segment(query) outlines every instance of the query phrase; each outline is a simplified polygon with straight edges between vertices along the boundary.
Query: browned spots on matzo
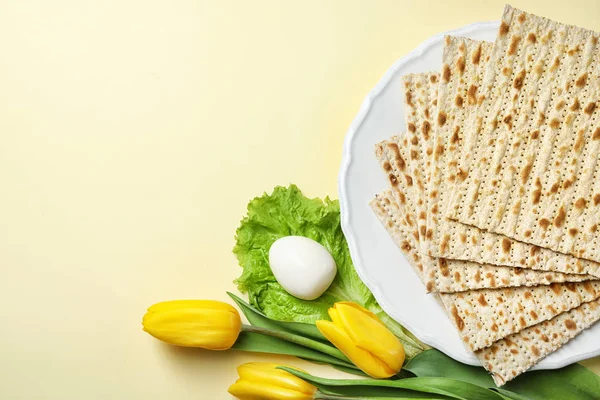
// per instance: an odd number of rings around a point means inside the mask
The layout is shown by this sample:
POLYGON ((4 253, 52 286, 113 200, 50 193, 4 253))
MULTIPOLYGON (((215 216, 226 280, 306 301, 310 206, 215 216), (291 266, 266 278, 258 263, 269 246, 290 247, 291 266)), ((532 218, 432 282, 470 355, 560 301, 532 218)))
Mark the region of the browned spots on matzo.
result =
POLYGON ((456 174, 459 180, 463 181, 467 178, 468 172, 462 169, 458 169, 460 170, 456 174))
POLYGON ((492 331, 497 332, 498 332, 499 328, 497 324, 495 323, 493 323, 490 328, 492 331))
POLYGON ((416 130, 416 126, 412 123, 408 123, 408 128, 409 132, 414 133, 416 130))
POLYGON ((599 203, 600 205, 600 194, 595 194, 593 198, 594 204, 596 207, 599 203))
POLYGON ((575 236, 577 235, 578 231, 578 229, 576 228, 570 228, 568 232, 569 232, 569 235, 574 237, 575 236))
POLYGON ((417 150, 413 149, 410 152, 410 157, 413 161, 414 160, 418 159, 418 154, 417 150))
POLYGON ((535 311, 531 310, 533 311, 530 311, 530 314, 533 319, 538 319, 538 315, 535 311))
MULTIPOLYGON (((459 136, 458 134, 460 130, 460 128, 459 126, 455 126, 453 133, 450 139, 450 143, 452 144, 456 144, 459 140, 459 136)), ((600 127, 599 130, 600 132, 600 127)))
POLYGON ((407 186, 409 186, 409 187, 413 185, 413 180, 411 176, 407 175, 405 175, 405 178, 407 186))
POLYGON ((430 76, 430 79, 431 83, 437 83, 438 79, 437 74, 434 74, 430 76))
POLYGON ((595 112, 596 106, 597 106, 595 102, 591 102, 585 107, 584 112, 589 115, 593 114, 594 110, 595 112))
POLYGON ((449 81, 451 77, 451 72, 450 67, 446 64, 444 62, 442 70, 442 76, 443 80, 445 83, 449 82, 449 81))
POLYGON ((581 88, 582 87, 586 84, 588 76, 587 72, 584 72, 575 82, 575 84, 576 86, 581 88))
POLYGON ((461 76, 464 72, 465 68, 465 61, 464 57, 460 56, 457 60, 456 62, 456 66, 461 76))
POLYGON ((443 126, 446 122, 447 118, 447 115, 442 111, 441 110, 438 114, 437 121, 439 126, 443 126))
POLYGON ((577 329, 577 325, 574 320, 569 319, 565 321, 565 327, 570 330, 573 330, 577 329))
POLYGON ((524 236, 526 237, 530 237, 532 233, 532 231, 531 230, 527 230, 524 232, 524 236))
POLYGON ((568 179, 563 182, 563 188, 566 189, 573 185, 573 181, 574 180, 568 179))
POLYGON ((561 293, 561 288, 560 284, 556 283, 552 283, 550 286, 551 290, 557 295, 561 293))
POLYGON ((383 168, 385 172, 390 172, 392 168, 391 164, 387 161, 385 161, 383 165, 383 168))
POLYGON ((422 133, 425 139, 428 140, 429 138, 429 134, 431 130, 431 126, 430 122, 426 120, 426 121, 423 122, 422 127, 422 133))
POLYGON ((503 238, 502 243, 502 249, 504 253, 508 253, 510 250, 512 242, 506 238, 503 238))
POLYGON ((522 326, 520 327, 525 327, 527 324, 525 320, 521 315, 519 318, 519 324, 522 326))
POLYGON ((531 43, 536 43, 537 39, 536 35, 532 32, 530 33, 529 33, 527 37, 527 41, 531 43))
POLYGON ((464 321, 460 316, 456 307, 454 305, 451 310, 451 314, 458 329, 461 331, 463 330, 465 326, 464 321))
POLYGON ((426 226, 422 225, 419 228, 420 233, 419 231, 421 237, 424 237, 426 233, 426 226))
POLYGON ((462 96, 461 95, 457 95, 455 99, 455 105, 458 107, 462 107, 463 105, 463 101, 464 101, 462 96))
POLYGON ((560 59, 557 55, 554 60, 549 70, 552 72, 556 71, 558 68, 560 64, 560 59))
POLYGON ((578 98, 575 98, 573 104, 568 108, 572 111, 576 111, 579 110, 580 106, 580 102, 579 102, 578 98))
POLYGON ((474 278, 476 282, 480 282, 481 280, 481 274, 479 270, 477 271, 476 272, 474 278))
POLYGON ((548 219, 544 218, 541 218, 538 223, 543 229, 547 229, 551 223, 548 219))
POLYGON ((576 200, 574 204, 575 208, 580 209, 580 210, 585 208, 587 204, 587 200, 584 199, 584 198, 580 198, 576 200))
POLYGON ((477 46, 477 47, 473 53, 471 59, 472 63, 476 65, 480 62, 481 54, 482 50, 481 48, 481 44, 477 46))
POLYGON ((399 192, 398 193, 398 194, 401 204, 405 204, 406 202, 406 198, 404 194, 405 193, 399 192))
POLYGON ((595 233, 598 229, 598 225, 596 224, 595 224, 590 227, 590 231, 591 233, 595 233))
POLYGON ((476 95, 478 88, 476 85, 471 85, 468 90, 467 94, 468 102, 471 106, 472 105, 476 104, 476 95))
POLYGON ((461 275, 459 271, 456 271, 454 275, 454 278, 456 282, 460 282, 461 280, 461 275))
POLYGON ((521 36, 519 35, 514 35, 511 37, 511 41, 507 52, 508 55, 512 55, 516 54, 517 47, 519 43, 521 40, 521 36))
POLYGON ((398 182, 397 177, 395 175, 391 174, 389 174, 388 179, 389 177, 390 184, 393 186, 397 186, 398 182))
POLYGON ((518 19, 519 23, 524 23, 526 18, 525 14, 524 13, 520 13, 522 14, 519 14, 518 19))
POLYGON ((560 186, 559 182, 555 182, 551 187, 550 189, 550 193, 554 194, 558 192, 560 186))
POLYGON ((482 294, 481 293, 478 299, 479 304, 483 306, 487 306, 488 304, 486 300, 484 295, 482 294))
POLYGON ((444 146, 442 144, 438 144, 436 148, 435 155, 436 156, 435 159, 438 160, 440 155, 442 155, 444 152, 444 146))
POLYGON ((534 355, 534 356, 539 357, 540 353, 539 348, 534 345, 532 345, 531 348, 531 350, 534 355))
POLYGON ((533 166, 533 162, 531 159, 523 168, 521 171, 521 181, 524 185, 528 179, 529 176, 533 166))
POLYGON ((521 70, 518 74, 514 79, 513 83, 513 87, 518 90, 519 90, 523 87, 524 79, 526 74, 525 70, 521 70))
POLYGON ((549 126, 554 129, 556 129, 560 126, 560 122, 557 118, 553 118, 550 122, 549 126))
POLYGON ((429 108, 425 108, 424 114, 427 119, 430 119, 431 118, 429 108))
POLYGON ((442 239, 440 245, 440 250, 442 254, 445 254, 447 252, 449 243, 450 241, 450 236, 449 234, 445 234, 442 239))
POLYGON ((426 239, 432 239, 433 233, 434 232, 430 229, 428 229, 426 233, 426 239))
POLYGON ((426 218, 426 213, 423 211, 422 210, 419 214, 418 219, 425 220, 426 218))
POLYGON ((559 228, 563 226, 565 221, 566 215, 566 211, 564 207, 565 206, 561 206, 559 210, 557 215, 554 220, 554 225, 559 228))
POLYGON ((506 35, 508 33, 509 29, 509 25, 504 21, 503 20, 499 28, 499 35, 502 36, 506 35))
POLYGON ((467 238, 466 234, 462 233, 460 233, 460 240, 462 243, 466 243, 467 239, 467 238))
POLYGON ((540 134, 540 131, 538 130, 534 130, 531 134, 531 139, 534 140, 538 139, 540 134))
POLYGON ((557 104, 555 108, 557 111, 562 109, 565 106, 566 102, 563 98, 562 100, 560 100, 557 104))
POLYGON ((414 104, 412 100, 412 92, 408 91, 405 94, 405 101, 408 106, 413 107, 414 107, 414 104))
POLYGON ((411 142, 412 145, 415 146, 418 144, 418 138, 417 136, 413 136, 410 142, 411 142))
POLYGON ((406 253, 410 252, 411 249, 412 251, 412 248, 409 242, 407 241, 403 241, 401 245, 401 250, 402 250, 406 253))
POLYGON ((430 194, 430 198, 435 198, 437 197, 439 192, 435 189, 433 189, 430 194))
POLYGON ((599 140, 600 138, 600 127, 599 127, 595 129, 592 135, 592 139, 595 140, 599 140))
POLYGON ((532 202, 534 205, 539 203, 541 195, 541 189, 542 187, 541 182, 539 178, 536 178, 535 184, 536 188, 532 193, 532 202))
POLYGON ((524 295, 525 299, 531 299, 533 296, 531 292, 529 291, 525 292, 524 295))
POLYGON ((573 149, 576 153, 578 153, 583 149, 585 137, 584 138, 585 132, 583 129, 579 129, 576 135, 576 139, 574 144, 573 149))
POLYGON ((503 120, 503 122, 507 125, 509 130, 512 130, 513 125, 512 120, 512 115, 508 114, 503 120))

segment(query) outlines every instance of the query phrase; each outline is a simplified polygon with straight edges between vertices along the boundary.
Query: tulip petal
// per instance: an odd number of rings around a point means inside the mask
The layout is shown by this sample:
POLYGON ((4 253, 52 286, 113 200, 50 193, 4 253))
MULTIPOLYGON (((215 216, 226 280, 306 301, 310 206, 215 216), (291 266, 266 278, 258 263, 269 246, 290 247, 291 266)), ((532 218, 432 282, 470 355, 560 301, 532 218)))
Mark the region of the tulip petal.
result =
POLYGON ((283 366, 300 370, 295 367, 286 365, 262 362, 251 362, 239 366, 237 370, 240 378, 243 380, 274 385, 283 388, 291 390, 308 395, 312 395, 316 389, 314 386, 286 371, 278 369, 276 367, 283 366))
POLYGON ((386 364, 392 370, 396 372, 400 370, 405 358, 404 348, 398 338, 389 331, 376 315, 354 303, 345 302, 335 303, 335 305, 341 326, 356 346, 369 352, 374 356, 386 364))
POLYGON ((314 395, 298 392, 293 390, 262 382, 255 382, 242 379, 240 379, 228 388, 228 392, 239 399, 244 400, 312 400, 314 395))
POLYGON ((330 321, 316 321, 316 325, 319 330, 326 338, 358 367, 364 372, 374 378, 387 378, 394 375, 397 371, 391 369, 387 364, 380 360, 364 349, 357 347, 345 331, 340 328, 330 321))
POLYGON ((175 301, 159 303, 151 307, 142 320, 144 330, 158 339, 171 344, 188 347, 200 347, 212 350, 224 350, 230 348, 236 341, 241 328, 241 320, 238 312, 231 306, 225 303, 212 301, 194 300, 190 301, 175 301))

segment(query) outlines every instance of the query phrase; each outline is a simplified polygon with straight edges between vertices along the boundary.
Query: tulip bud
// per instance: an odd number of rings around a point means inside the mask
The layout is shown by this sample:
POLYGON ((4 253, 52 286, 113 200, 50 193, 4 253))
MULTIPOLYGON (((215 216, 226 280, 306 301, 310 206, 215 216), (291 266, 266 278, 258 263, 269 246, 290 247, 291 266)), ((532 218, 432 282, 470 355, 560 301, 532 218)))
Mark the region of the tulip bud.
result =
POLYGON ((213 350, 225 350, 230 348, 237 340, 241 327, 241 319, 237 310, 229 304, 217 301, 205 300, 182 300, 157 303, 149 308, 142 321, 144 331, 158 339, 170 344, 187 347, 198 347, 213 350))
POLYGON ((232 385, 228 389, 229 393, 241 400, 312 400, 316 391, 315 387, 301 379, 285 371, 276 369, 280 364, 254 362, 240 365, 237 370, 240 378, 232 385))
POLYGON ((391 333, 375 314, 352 302, 339 302, 327 311, 332 321, 321 320, 316 322, 319 331, 335 346, 351 360, 361 370, 373 378, 388 378, 399 372, 405 359, 405 354, 403 346, 397 337, 391 333))

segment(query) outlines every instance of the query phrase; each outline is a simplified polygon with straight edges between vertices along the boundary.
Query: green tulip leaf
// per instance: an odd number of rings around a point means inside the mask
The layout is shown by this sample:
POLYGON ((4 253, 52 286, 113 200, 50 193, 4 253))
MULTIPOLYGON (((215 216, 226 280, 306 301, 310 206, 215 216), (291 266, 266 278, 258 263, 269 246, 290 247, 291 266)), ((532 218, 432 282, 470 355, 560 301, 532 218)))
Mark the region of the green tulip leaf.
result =
POLYGON ((470 383, 459 381, 454 379, 430 377, 414 378, 409 378, 397 380, 365 379, 352 380, 344 379, 327 379, 313 376, 309 374, 287 367, 278 367, 287 371, 314 385, 318 384, 329 389, 339 387, 361 387, 370 394, 368 396, 384 396, 389 393, 388 388, 409 390, 445 396, 455 399, 462 400, 503 400, 504 397, 495 392, 470 383), (385 390, 385 394, 379 391, 382 389, 385 390), (370 387, 371 391, 367 391, 370 387))
POLYGON ((343 361, 337 358, 309 348, 274 337, 264 335, 252 332, 241 332, 237 340, 232 348, 244 351, 295 356, 301 358, 311 361, 339 366, 351 369, 357 369, 353 364, 343 361))
POLYGON ((227 292, 227 293, 237 304, 251 325, 273 330, 277 330, 297 334, 329 344, 326 338, 321 333, 314 324, 278 321, 268 317, 258 310, 233 293, 227 292))

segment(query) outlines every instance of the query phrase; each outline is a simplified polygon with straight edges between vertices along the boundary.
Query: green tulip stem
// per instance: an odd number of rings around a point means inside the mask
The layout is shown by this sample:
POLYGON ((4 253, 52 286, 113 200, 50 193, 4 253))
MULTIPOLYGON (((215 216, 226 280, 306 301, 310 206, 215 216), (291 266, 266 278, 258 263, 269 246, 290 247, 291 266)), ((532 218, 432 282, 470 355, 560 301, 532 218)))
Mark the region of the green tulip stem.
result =
POLYGON ((344 367, 352 363, 341 351, 331 346, 321 342, 298 335, 293 334, 288 332, 271 330, 265 328, 242 324, 242 331, 257 333, 282 339, 289 342, 301 345, 334 357, 344 362, 344 367))

